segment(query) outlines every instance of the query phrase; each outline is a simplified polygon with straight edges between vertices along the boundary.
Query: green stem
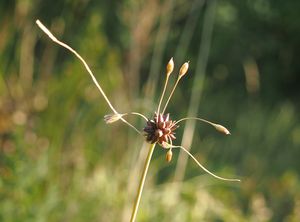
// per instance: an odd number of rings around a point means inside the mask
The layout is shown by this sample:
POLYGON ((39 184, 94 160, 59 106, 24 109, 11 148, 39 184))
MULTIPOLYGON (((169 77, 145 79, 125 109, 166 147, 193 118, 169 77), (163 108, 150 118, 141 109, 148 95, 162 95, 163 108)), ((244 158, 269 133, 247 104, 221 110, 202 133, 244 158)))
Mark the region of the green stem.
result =
POLYGON ((138 210, 141 197, 145 181, 149 167, 151 160, 152 155, 155 147, 156 143, 152 144, 151 144, 148 152, 147 159, 146 159, 142 174, 142 176, 139 183, 138 191, 134 204, 131 216, 130 222, 134 222, 136 218, 138 210))

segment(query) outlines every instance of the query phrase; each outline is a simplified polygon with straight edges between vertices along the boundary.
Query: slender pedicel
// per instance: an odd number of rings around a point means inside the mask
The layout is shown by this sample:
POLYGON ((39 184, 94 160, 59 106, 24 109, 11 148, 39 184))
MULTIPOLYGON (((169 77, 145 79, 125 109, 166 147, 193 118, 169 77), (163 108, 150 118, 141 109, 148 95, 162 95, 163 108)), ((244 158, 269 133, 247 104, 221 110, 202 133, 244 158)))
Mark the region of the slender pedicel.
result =
POLYGON ((147 117, 140 113, 136 112, 129 112, 131 113, 127 113, 119 114, 121 113, 115 114, 108 114, 104 116, 104 121, 108 124, 114 123, 115 122, 121 119, 121 117, 131 115, 136 115, 141 117, 145 120, 148 121, 149 119, 147 117))
MULTIPOLYGON (((104 116, 104 120, 106 123, 107 124, 111 124, 121 119, 122 119, 123 115, 124 116, 130 115, 126 113, 124 114, 108 114, 104 116)), ((142 132, 132 125, 128 125, 131 127, 138 133, 141 135, 142 135, 142 132)))
POLYGON ((170 144, 168 144, 164 146, 168 146, 170 148, 179 148, 183 150, 185 152, 195 161, 197 165, 201 168, 207 173, 216 178, 220 180, 226 181, 237 182, 241 182, 241 180, 239 179, 224 178, 216 175, 211 172, 207 169, 201 164, 199 162, 187 149, 182 146, 174 146, 170 144))
MULTIPOLYGON (((173 154, 172 151, 172 147, 170 148, 169 149, 166 154, 166 160, 168 163, 171 162, 173 154)), ((170 142, 171 147, 172 145, 172 139, 168 134, 168 138, 170 142)))
MULTIPOLYGON (((72 52, 83 64, 90 75, 94 83, 100 92, 111 109, 115 114, 119 114, 116 110, 112 105, 108 98, 99 84, 91 70, 83 58, 72 48, 66 44, 57 39, 39 20, 36 20, 36 23, 41 30, 45 32, 52 41, 58 44, 72 52)), ((120 118, 121 120, 132 128, 139 132, 134 126, 121 117, 120 118)))
POLYGON ((166 67, 166 79, 164 85, 163 91, 161 95, 157 111, 158 115, 160 113, 160 109, 163 98, 164 97, 168 82, 170 74, 171 74, 174 68, 174 65, 173 56, 168 63, 166 67))
POLYGON ((219 124, 214 123, 204 119, 195 117, 186 117, 188 118, 183 118, 175 122, 175 124, 179 124, 177 123, 187 120, 198 120, 206 123, 212 126, 218 131, 227 135, 230 135, 231 134, 229 130, 225 127, 219 124))
MULTIPOLYGON (((149 119, 147 117, 140 113, 136 112, 132 112, 130 113, 116 114, 112 113, 114 114, 108 114, 104 116, 104 120, 106 123, 107 124, 111 124, 119 120, 123 117, 130 115, 136 115, 142 117, 144 120, 149 121, 149 119)), ((139 131, 136 127, 132 126, 130 126, 134 128, 133 129, 141 135, 143 135, 141 131, 139 131)))
POLYGON ((186 62, 181 66, 178 77, 169 96, 165 105, 163 109, 162 113, 163 115, 171 98, 181 78, 187 73, 189 66, 189 62, 190 61, 186 62))
POLYGON ((136 115, 141 117, 145 119, 147 122, 149 120, 146 116, 140 113, 136 112, 131 112, 130 114, 136 115))

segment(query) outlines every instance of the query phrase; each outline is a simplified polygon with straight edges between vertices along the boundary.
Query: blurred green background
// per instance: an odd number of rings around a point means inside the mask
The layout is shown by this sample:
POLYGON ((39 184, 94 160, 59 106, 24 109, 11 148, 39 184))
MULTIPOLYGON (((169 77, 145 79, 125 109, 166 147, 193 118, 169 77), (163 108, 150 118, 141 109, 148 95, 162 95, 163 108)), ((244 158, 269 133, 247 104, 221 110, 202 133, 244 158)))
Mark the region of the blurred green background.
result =
MULTIPOLYGON (((225 0, 190 0, 101 1, 91 0, 38 1, 28 0, 0 0, 0 209, 0 221, 128 221, 147 146, 143 145, 143 139, 121 122, 106 126, 102 117, 111 111, 98 91, 80 62, 70 53, 52 42, 34 23, 38 18, 59 38, 77 50, 87 61, 110 99, 119 112, 139 111, 150 117, 156 108, 163 84, 165 66, 170 58, 174 57, 176 73, 183 62, 190 60, 190 70, 178 87, 168 109, 174 120, 193 114, 226 125, 233 134, 227 138, 205 124, 197 123, 195 129, 182 125, 177 131, 177 144, 181 143, 183 133, 195 157, 210 170, 221 176, 242 178, 242 183, 221 182, 207 175, 189 159, 187 164, 178 161, 179 152, 175 149, 171 164, 165 162, 165 151, 157 147, 152 161, 138 215, 138 221, 300 221, 300 148, 299 102, 300 92, 300 22, 299 17, 300 1, 258 0, 247 1, 225 0)), ((132 116, 128 120, 141 130, 145 124, 141 119, 132 116)))

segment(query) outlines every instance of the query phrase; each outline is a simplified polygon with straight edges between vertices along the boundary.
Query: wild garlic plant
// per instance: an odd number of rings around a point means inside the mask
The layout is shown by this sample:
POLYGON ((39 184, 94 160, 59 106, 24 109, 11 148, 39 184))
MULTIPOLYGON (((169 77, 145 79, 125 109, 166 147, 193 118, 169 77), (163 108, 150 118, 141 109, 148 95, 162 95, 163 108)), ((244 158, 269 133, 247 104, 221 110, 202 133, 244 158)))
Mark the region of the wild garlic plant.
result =
POLYGON ((114 108, 86 62, 73 48, 56 38, 38 19, 36 23, 40 29, 46 33, 50 39, 59 45, 67 49, 75 55, 83 64, 98 89, 113 113, 104 116, 104 119, 107 124, 110 124, 120 120, 136 131, 139 134, 144 137, 146 141, 150 144, 148 154, 144 166, 139 184, 137 193, 132 212, 130 222, 135 222, 144 185, 151 160, 152 155, 156 145, 157 144, 165 150, 166 150, 166 161, 169 162, 172 160, 172 149, 178 148, 182 150, 193 159, 195 163, 207 173, 220 180, 238 182, 241 180, 237 179, 231 179, 218 176, 208 170, 183 146, 176 145, 172 142, 176 139, 175 134, 176 129, 178 128, 180 123, 186 120, 197 120, 208 124, 214 127, 218 131, 226 135, 230 135, 229 130, 223 126, 201 118, 193 117, 188 117, 180 119, 176 121, 172 120, 169 113, 166 112, 169 102, 180 80, 187 74, 189 66, 189 62, 185 62, 181 67, 178 73, 177 79, 164 105, 163 102, 168 84, 169 79, 174 69, 174 62, 172 57, 166 67, 166 77, 162 93, 160 97, 159 104, 151 119, 138 112, 120 113, 114 108), (145 126, 143 130, 139 130, 125 119, 123 118, 129 115, 135 115, 145 119, 145 126))

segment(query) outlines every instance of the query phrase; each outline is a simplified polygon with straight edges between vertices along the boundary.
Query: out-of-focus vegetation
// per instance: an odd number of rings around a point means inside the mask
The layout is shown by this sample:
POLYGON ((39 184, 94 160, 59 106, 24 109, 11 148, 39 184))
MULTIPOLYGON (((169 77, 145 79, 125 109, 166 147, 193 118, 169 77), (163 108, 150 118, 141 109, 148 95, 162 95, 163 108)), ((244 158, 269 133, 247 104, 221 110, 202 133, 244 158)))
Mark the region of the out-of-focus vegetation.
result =
MULTIPOLYGON (((74 56, 51 41, 35 26, 35 20, 39 19, 50 28, 53 33, 76 49, 89 63, 101 85, 119 112, 138 111, 150 116, 155 109, 164 79, 164 66, 173 55, 177 68, 186 60, 190 60, 190 71, 181 83, 171 102, 169 111, 174 119, 186 117, 195 75, 201 75, 197 100, 201 102, 197 115, 225 125, 232 131, 232 136, 226 138, 203 124, 197 124, 191 151, 208 168, 222 176, 238 176, 243 180, 240 184, 220 182, 204 174, 193 162, 189 160, 183 181, 173 181, 178 154, 175 150, 172 164, 166 164, 163 150, 156 149, 148 177, 138 216, 139 221, 300 221, 300 183, 299 179, 300 133, 299 107, 300 67, 299 59, 300 38, 299 1, 272 1, 268 0, 238 1, 229 0, 211 1, 154 0, 136 1, 101 1, 91 0, 63 1, 1 0, 0 8, 0 221, 128 221, 146 147, 140 137, 121 123, 106 126, 102 117, 111 111, 93 84, 82 65, 74 56)), ((142 130, 144 122, 136 118, 128 119, 142 130)), ((177 131, 179 145, 184 126, 177 131)))

